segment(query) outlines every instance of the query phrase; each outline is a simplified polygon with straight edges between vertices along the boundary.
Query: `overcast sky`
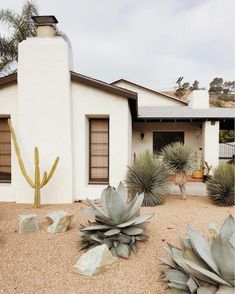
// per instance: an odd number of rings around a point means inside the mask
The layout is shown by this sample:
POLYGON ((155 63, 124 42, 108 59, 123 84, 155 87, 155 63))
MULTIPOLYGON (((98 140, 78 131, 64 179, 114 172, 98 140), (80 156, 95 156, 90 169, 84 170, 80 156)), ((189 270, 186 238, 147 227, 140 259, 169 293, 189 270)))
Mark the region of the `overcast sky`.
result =
MULTIPOLYGON (((74 65, 74 70, 86 75, 109 82, 122 78, 156 89, 161 90, 174 87, 178 76, 184 76, 184 81, 192 82, 197 78, 202 86, 206 86, 216 76, 222 77, 227 80, 235 80, 235 0, 82 0, 39 0, 35 2, 38 6, 41 15, 48 14, 54 14, 59 22, 59 28, 67 34, 71 41, 72 45, 74 65)), ((10 8, 19 12, 24 1, 18 0, 0 0, 1 8, 10 8)))

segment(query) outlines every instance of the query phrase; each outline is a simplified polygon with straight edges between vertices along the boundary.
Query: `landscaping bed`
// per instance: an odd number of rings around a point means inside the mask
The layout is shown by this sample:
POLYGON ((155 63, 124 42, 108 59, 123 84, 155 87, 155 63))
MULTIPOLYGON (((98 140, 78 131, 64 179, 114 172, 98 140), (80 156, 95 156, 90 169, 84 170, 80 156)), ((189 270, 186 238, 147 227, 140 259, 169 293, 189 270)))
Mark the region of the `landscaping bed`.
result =
POLYGON ((166 285, 158 282, 160 272, 163 267, 159 265, 158 257, 165 256, 163 248, 167 242, 177 246, 179 236, 185 236, 188 222, 203 233, 208 234, 207 225, 212 222, 220 225, 229 214, 234 212, 234 208, 220 207, 211 204, 207 197, 190 197, 184 202, 180 197, 168 196, 165 204, 161 206, 144 208, 140 209, 144 213, 156 213, 147 226, 146 233, 150 239, 145 243, 139 243, 139 252, 131 255, 129 259, 119 258, 118 262, 108 270, 91 278, 85 277, 73 272, 72 266, 82 254, 76 243, 78 230, 80 223, 85 224, 87 218, 81 214, 81 207, 85 207, 85 203, 76 203, 69 205, 43 205, 41 209, 35 209, 30 205, 10 203, 0 203, 0 293, 64 293, 68 294, 85 293, 129 293, 133 294, 166 293, 166 285), (66 233, 49 234, 46 229, 49 224, 45 218, 48 212, 57 209, 61 209, 75 213, 76 221, 66 233), (36 213, 39 220, 40 232, 23 235, 18 234, 19 214, 36 213))

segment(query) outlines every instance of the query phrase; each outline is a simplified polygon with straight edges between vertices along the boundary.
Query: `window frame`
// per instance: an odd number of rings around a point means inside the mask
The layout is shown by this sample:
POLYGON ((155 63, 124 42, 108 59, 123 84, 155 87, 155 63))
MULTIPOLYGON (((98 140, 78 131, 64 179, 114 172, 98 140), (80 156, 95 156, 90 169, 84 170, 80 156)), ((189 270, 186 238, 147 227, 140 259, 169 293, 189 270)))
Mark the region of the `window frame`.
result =
POLYGON ((89 159, 89 175, 88 184, 95 185, 108 185, 109 183, 109 178, 110 172, 109 174, 110 162, 110 144, 109 140, 110 136, 109 132, 110 128, 110 122, 109 117, 102 118, 96 117, 91 117, 93 118, 88 118, 89 120, 89 144, 88 157, 89 155, 88 161, 89 159), (92 134, 91 129, 92 121, 107 121, 108 125, 108 141, 107 146, 108 144, 108 156, 107 154, 108 161, 108 165, 107 169, 108 173, 108 177, 106 178, 92 178, 91 175, 92 166, 91 165, 91 144, 92 146, 91 140, 91 136, 92 134))
MULTIPOLYGON (((10 153, 4 154, 2 155, 9 155, 10 157, 10 166, 7 167, 10 167, 10 178, 8 179, 2 180, 0 177, 0 184, 11 184, 12 182, 12 148, 11 144, 12 146, 11 133, 10 136, 10 153)), ((7 114, 0 114, 0 119, 4 119, 7 120, 11 118, 11 116, 7 114)), ((1 156, 2 156, 1 152, 0 155, 1 156)), ((9 131, 10 133, 10 130, 9 131)))

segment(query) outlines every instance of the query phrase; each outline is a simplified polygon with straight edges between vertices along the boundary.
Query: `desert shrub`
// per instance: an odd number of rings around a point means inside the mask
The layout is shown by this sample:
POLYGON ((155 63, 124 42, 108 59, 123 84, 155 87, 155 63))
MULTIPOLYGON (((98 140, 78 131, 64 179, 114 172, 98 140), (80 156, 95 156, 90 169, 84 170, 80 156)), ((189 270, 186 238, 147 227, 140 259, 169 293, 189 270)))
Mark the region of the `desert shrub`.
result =
POLYGON ((146 151, 137 156, 130 166, 128 168, 125 181, 127 185, 131 198, 132 198, 138 193, 144 193, 143 206, 154 206, 162 204, 164 201, 164 194, 166 191, 168 183, 169 172, 161 160, 156 157, 151 151, 147 150, 146 151))
POLYGON ((169 244, 165 250, 170 257, 170 259, 159 258, 162 262, 170 268, 162 273, 163 277, 163 281, 167 283, 169 287, 169 293, 192 293, 211 294, 215 293, 226 294, 234 293, 235 288, 234 271, 235 238, 234 240, 235 228, 235 222, 233 217, 229 216, 225 221, 219 232, 214 227, 211 231, 213 234, 212 238, 209 240, 202 235, 191 226, 188 229, 189 238, 180 238, 180 248, 177 248, 169 244))
POLYGON ((235 204, 234 191, 234 186, 235 182, 234 180, 235 172, 234 174, 235 169, 234 165, 229 164, 225 164, 220 166, 215 170, 213 175, 211 179, 207 181, 207 188, 208 196, 212 201, 215 205, 222 206, 231 206, 235 204))
POLYGON ((93 222, 89 222, 87 226, 81 225, 79 233, 80 238, 79 243, 82 249, 89 249, 102 244, 106 244, 114 256, 118 256, 128 258, 131 251, 137 253, 137 241, 145 241, 149 238, 144 233, 144 226, 146 225, 146 221, 150 219, 154 214, 150 214, 140 215, 140 209, 144 198, 144 194, 136 195, 129 203, 128 199, 128 195, 127 191, 121 182, 116 190, 108 186, 103 192, 101 196, 101 206, 96 206, 92 201, 88 200, 87 201, 93 209, 86 209, 86 214, 93 218, 93 222))
POLYGON ((195 160, 194 151, 190 146, 182 144, 183 143, 176 142, 165 147, 162 152, 163 160, 172 175, 174 175, 174 180, 175 184, 179 185, 180 191, 181 191, 181 195, 183 199, 186 199, 186 191, 185 184, 187 180, 188 175, 190 175, 194 169, 195 167, 195 160))

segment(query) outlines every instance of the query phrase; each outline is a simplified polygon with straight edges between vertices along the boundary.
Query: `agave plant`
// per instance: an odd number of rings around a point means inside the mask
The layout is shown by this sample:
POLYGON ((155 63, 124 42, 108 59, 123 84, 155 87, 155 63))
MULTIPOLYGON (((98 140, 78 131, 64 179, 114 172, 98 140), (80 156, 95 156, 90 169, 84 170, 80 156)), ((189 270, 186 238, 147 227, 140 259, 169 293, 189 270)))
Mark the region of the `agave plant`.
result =
POLYGON ((171 268, 163 273, 163 280, 169 285, 169 293, 183 293, 212 294, 216 293, 221 294, 229 294, 235 293, 234 259, 235 253, 235 219, 230 215, 223 224, 219 233, 213 228, 213 237, 209 240, 202 235, 191 226, 188 227, 189 238, 180 238, 180 249, 170 245, 165 249, 171 259, 159 259, 171 268))
POLYGON ((235 169, 234 165, 227 164, 219 166, 215 171, 211 179, 208 180, 206 184, 207 186, 208 197, 210 198, 215 205, 222 206, 231 206, 235 205, 234 189, 235 179, 235 169))
POLYGON ((191 174, 194 169, 195 165, 195 160, 194 153, 193 149, 189 146, 188 145, 184 145, 179 142, 175 142, 177 143, 170 144, 165 147, 162 152, 163 160, 169 169, 170 173, 174 176, 174 181, 176 185, 179 185, 180 190, 182 198, 182 199, 186 200, 186 189, 185 184, 187 180, 187 177, 191 174))
POLYGON ((132 198, 138 193, 144 193, 143 206, 154 206, 159 205, 164 203, 164 199, 163 196, 166 192, 168 184, 167 179, 168 181, 169 174, 167 169, 161 160, 156 157, 153 153, 148 150, 137 156, 133 163, 128 168, 125 182, 126 182, 128 189, 132 198))
POLYGON ((81 225, 80 231, 79 232, 80 238, 79 242, 81 246, 81 249, 89 249, 102 244, 106 244, 114 256, 118 256, 128 258, 131 251, 136 253, 138 249, 136 243, 138 241, 144 241, 149 238, 144 233, 145 222, 151 218, 152 218, 153 214, 147 214, 140 216, 140 209, 144 198, 144 194, 137 195, 128 203, 128 194, 123 184, 121 182, 116 190, 109 186, 103 191, 100 199, 101 205, 100 207, 96 205, 91 201, 87 200, 88 204, 93 208, 86 209, 85 213, 94 218, 94 221, 88 223, 88 226, 81 225))

